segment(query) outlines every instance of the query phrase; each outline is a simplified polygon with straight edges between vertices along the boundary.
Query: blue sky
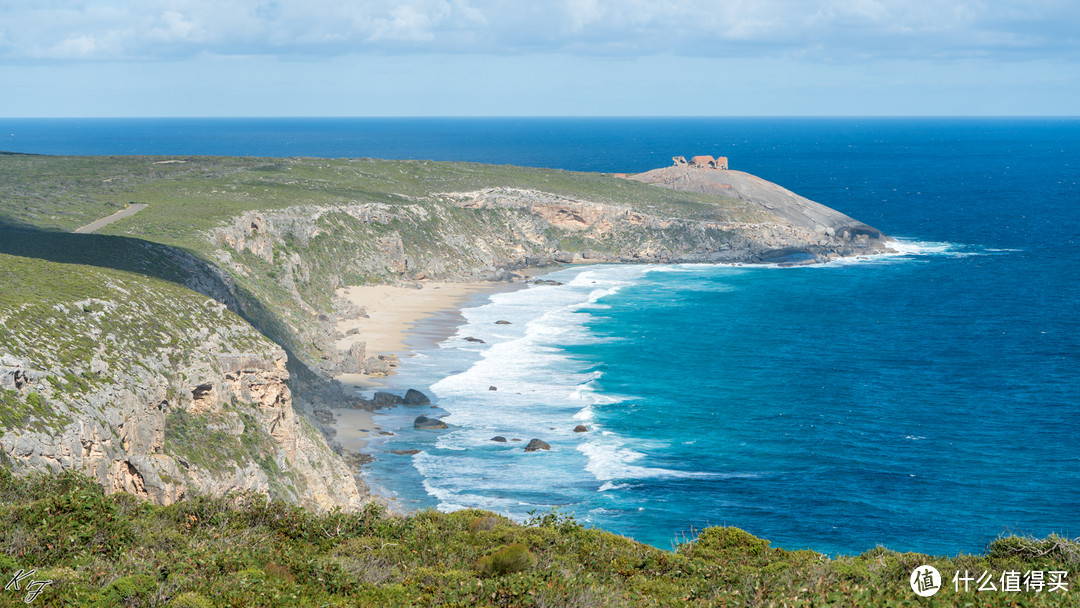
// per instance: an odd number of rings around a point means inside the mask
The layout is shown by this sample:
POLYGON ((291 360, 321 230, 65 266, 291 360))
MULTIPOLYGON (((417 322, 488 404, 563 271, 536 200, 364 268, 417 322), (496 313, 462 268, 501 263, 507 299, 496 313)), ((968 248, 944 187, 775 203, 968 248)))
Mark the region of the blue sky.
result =
POLYGON ((968 115, 1080 115, 1080 3, 1073 0, 939 0, 932 3, 892 0, 567 0, 523 2, 487 0, 0 0, 0 116, 509 116, 968 115))

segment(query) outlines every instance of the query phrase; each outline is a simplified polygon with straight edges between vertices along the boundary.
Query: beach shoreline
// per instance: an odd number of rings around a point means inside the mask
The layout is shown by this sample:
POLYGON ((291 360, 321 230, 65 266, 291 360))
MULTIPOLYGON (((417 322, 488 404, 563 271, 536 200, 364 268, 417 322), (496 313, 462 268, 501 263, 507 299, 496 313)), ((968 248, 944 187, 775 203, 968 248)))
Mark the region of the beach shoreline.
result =
MULTIPOLYGON (((402 395, 409 387, 395 383, 396 366, 421 350, 432 348, 452 335, 465 320, 460 310, 497 293, 526 288, 529 280, 559 267, 526 269, 518 271, 520 278, 506 282, 481 281, 469 282, 425 282, 410 286, 392 285, 374 285, 352 286, 339 289, 336 295, 345 300, 355 313, 338 319, 337 328, 343 337, 337 343, 338 351, 347 352, 361 341, 368 356, 391 356, 396 363, 386 371, 372 374, 342 373, 334 377, 348 393, 371 399, 376 392, 384 391, 402 395)), ((394 435, 375 422, 375 413, 382 407, 397 407, 389 404, 373 410, 345 408, 331 408, 335 441, 348 452, 376 458, 373 441, 394 435)))

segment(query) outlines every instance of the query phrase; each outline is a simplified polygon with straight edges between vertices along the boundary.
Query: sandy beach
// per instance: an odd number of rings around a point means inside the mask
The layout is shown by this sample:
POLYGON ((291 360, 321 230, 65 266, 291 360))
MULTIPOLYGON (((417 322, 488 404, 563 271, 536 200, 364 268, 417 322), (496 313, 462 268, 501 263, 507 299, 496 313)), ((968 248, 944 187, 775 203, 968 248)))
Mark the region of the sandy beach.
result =
POLYGON ((335 438, 345 448, 355 452, 361 452, 367 447, 369 436, 378 431, 373 422, 373 412, 362 410, 346 408, 329 409, 336 419, 334 425, 337 431, 335 438))
MULTIPOLYGON (((364 314, 340 320, 336 327, 344 337, 336 344, 339 350, 346 351, 359 342, 365 343, 367 356, 394 354, 405 360, 411 350, 429 347, 451 335, 462 319, 459 312, 460 306, 473 296, 521 287, 522 283, 482 282, 458 283, 444 283, 430 282, 414 286, 372 285, 347 287, 337 291, 337 295, 348 300, 355 309, 362 309, 364 314)), ((334 409, 336 438, 346 449, 357 452, 365 450, 371 437, 383 431, 373 421, 372 412, 348 409, 334 409)), ((384 375, 341 374, 335 377, 349 389, 370 393, 388 385, 384 375)))
POLYGON ((339 350, 348 350, 355 342, 365 342, 368 354, 404 354, 407 349, 406 340, 407 333, 422 321, 443 311, 454 310, 470 297, 477 294, 506 288, 507 283, 473 282, 469 283, 425 283, 417 287, 406 286, 374 285, 348 287, 338 290, 337 295, 346 299, 355 307, 364 309, 368 316, 341 320, 336 328, 343 334, 358 330, 337 343, 339 350))

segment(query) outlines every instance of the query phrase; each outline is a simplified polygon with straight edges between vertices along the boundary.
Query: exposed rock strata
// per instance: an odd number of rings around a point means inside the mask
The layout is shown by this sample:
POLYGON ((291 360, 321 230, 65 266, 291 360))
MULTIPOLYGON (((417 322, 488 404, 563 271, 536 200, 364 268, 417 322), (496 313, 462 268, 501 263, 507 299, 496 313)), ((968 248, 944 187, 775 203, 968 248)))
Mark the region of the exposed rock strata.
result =
MULTIPOLYGON (((6 312, 0 319, 0 382, 5 412, 14 412, 18 419, 6 418, 0 442, 0 456, 16 471, 74 469, 90 475, 111 491, 126 491, 164 505, 190 495, 222 495, 231 491, 251 490, 321 510, 359 507, 365 499, 355 479, 313 426, 294 411, 284 351, 218 303, 174 286, 123 279, 107 274, 100 279, 103 297, 77 302, 39 302, 6 312)), ((34 262, 36 272, 63 272, 46 262, 34 262)))
POLYGON ((497 187, 465 192, 432 193, 396 204, 355 202, 341 205, 301 206, 268 211, 248 211, 206 234, 218 263, 246 290, 267 292, 264 301, 275 301, 282 331, 274 340, 287 340, 291 352, 325 377, 344 373, 391 374, 397 362, 384 353, 369 353, 362 341, 354 341, 347 352, 337 349, 336 318, 363 313, 344 301, 327 299, 327 294, 362 277, 365 282, 406 283, 421 280, 509 280, 517 269, 562 263, 605 262, 675 263, 679 262, 808 263, 839 256, 872 253, 884 249, 885 239, 879 231, 758 178, 736 171, 704 170, 690 164, 647 172, 629 178, 655 185, 722 196, 713 203, 697 199, 680 206, 610 204, 525 188, 497 187))

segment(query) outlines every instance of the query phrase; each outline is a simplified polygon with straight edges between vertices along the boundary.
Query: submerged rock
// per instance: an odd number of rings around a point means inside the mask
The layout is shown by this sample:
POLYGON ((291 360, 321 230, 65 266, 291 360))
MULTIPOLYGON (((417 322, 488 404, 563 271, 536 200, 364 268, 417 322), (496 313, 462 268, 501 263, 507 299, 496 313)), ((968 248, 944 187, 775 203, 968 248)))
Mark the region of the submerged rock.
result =
POLYGON ((495 322, 495 324, 500 325, 508 325, 513 324, 509 321, 503 320, 499 320, 495 322))
POLYGON ((524 451, 529 452, 541 450, 550 450, 550 445, 542 440, 534 438, 530 440, 526 447, 525 446, 524 451))
POLYGON ((584 425, 579 424, 572 430, 576 433, 579 433, 588 432, 588 428, 584 425))
POLYGON ((496 436, 491 439, 491 441, 503 443, 507 442, 506 438, 502 436, 496 436))
POLYGON ((424 416, 419 416, 414 421, 414 428, 418 429, 429 430, 445 429, 448 428, 445 422, 438 419, 431 418, 424 416))
POLYGON ((398 455, 413 455, 418 453, 422 450, 414 449, 404 449, 400 450, 390 450, 391 453, 398 455))
POLYGON ((481 339, 470 336, 464 338, 465 341, 477 343, 485 343, 485 341, 481 339))

